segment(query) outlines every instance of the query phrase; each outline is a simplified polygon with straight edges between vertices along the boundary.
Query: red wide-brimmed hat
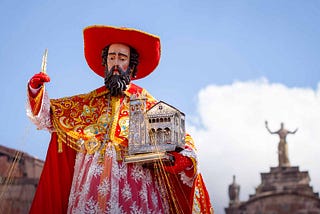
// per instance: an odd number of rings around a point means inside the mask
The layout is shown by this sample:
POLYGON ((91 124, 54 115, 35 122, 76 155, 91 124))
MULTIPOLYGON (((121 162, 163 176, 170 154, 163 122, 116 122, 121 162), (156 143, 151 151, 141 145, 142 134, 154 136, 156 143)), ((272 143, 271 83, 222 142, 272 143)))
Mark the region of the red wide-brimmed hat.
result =
POLYGON ((134 79, 139 79, 143 78, 151 73, 157 66, 159 62, 161 49, 160 44, 160 40, 157 36, 138 30, 129 28, 98 25, 93 25, 85 28, 83 32, 84 36, 84 52, 87 63, 94 72, 102 77, 104 77, 105 68, 102 64, 102 49, 108 45, 116 43, 124 44, 132 47, 138 51, 139 55, 139 63, 137 67, 137 75, 134 79))

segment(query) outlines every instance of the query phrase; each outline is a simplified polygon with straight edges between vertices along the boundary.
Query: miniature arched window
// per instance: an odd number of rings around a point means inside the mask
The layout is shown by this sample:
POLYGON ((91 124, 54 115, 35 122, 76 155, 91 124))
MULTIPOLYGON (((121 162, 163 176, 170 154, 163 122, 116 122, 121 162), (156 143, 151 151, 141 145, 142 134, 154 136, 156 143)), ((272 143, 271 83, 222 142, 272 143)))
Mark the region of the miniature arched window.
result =
POLYGON ((179 121, 179 117, 177 113, 176 113, 174 117, 175 117, 175 125, 178 125, 179 121))
POLYGON ((179 136, 178 132, 174 131, 174 141, 177 142, 178 142, 179 138, 178 140, 179 136))
POLYGON ((150 145, 155 145, 156 143, 156 132, 154 128, 153 128, 149 130, 149 133, 150 145))
POLYGON ((172 143, 174 142, 170 142, 172 141, 171 136, 171 131, 167 126, 164 130, 164 143, 172 143))
POLYGON ((140 110, 140 105, 138 104, 135 105, 135 110, 138 111, 140 110))
POLYGON ((161 128, 158 128, 156 132, 156 138, 157 144, 159 144, 163 143, 163 132, 161 128))
POLYGON ((185 128, 185 122, 183 118, 181 118, 180 127, 181 125, 181 131, 184 132, 185 128))

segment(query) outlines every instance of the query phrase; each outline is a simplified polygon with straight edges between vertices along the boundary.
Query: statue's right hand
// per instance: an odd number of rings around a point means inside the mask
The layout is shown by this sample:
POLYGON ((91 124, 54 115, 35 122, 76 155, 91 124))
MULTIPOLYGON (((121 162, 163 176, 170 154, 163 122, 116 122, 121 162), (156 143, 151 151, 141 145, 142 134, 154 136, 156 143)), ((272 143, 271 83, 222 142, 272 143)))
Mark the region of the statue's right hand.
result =
POLYGON ((29 86, 34 89, 36 89, 42 86, 44 83, 49 82, 50 82, 50 77, 45 73, 41 72, 36 74, 30 79, 29 84, 29 86))

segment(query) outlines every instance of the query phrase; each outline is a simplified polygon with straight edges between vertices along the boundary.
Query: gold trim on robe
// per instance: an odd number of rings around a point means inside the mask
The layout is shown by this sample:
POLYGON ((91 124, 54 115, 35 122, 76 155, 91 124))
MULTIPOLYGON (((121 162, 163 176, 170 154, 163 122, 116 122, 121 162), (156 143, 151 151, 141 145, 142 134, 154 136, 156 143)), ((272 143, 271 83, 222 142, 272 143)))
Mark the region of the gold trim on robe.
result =
POLYGON ((146 96, 147 100, 147 109, 154 105, 156 101, 147 91, 131 83, 129 87, 125 92, 125 96, 107 98, 108 91, 104 86, 93 91, 87 94, 83 94, 57 99, 51 99, 51 108, 52 114, 51 118, 54 128, 58 135, 59 152, 62 152, 61 148, 61 144, 64 143, 76 151, 86 152, 90 154, 94 153, 100 148, 102 144, 108 141, 112 142, 118 152, 126 150, 128 141, 129 111, 129 106, 130 98, 133 94, 146 96))

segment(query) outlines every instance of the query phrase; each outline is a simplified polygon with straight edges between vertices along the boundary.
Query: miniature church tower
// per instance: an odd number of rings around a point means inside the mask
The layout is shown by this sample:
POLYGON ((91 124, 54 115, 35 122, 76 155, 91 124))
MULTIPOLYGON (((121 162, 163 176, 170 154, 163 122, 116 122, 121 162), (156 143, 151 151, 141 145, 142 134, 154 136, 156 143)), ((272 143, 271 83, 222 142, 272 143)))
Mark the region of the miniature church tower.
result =
POLYGON ((128 154, 131 155, 137 153, 139 153, 139 148, 144 148, 148 142, 147 128, 145 127, 147 126, 146 121, 146 98, 136 97, 135 96, 130 98, 130 108, 129 115, 130 113, 129 128, 129 147, 128 154))

